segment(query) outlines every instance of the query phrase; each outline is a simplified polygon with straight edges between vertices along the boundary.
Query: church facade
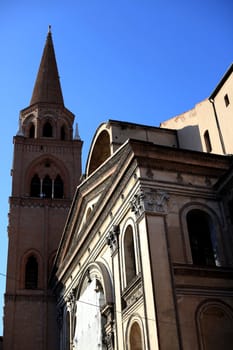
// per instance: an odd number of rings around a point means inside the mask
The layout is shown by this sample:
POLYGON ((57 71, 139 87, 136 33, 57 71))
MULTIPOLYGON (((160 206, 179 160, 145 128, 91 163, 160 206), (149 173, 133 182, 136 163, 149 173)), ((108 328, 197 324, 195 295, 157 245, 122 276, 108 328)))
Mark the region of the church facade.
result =
POLYGON ((81 154, 82 142, 77 133, 73 139, 73 114, 65 108, 59 81, 51 34, 49 31, 30 105, 20 113, 20 130, 14 140, 14 158, 12 174, 12 193, 10 200, 8 275, 15 278, 7 281, 5 300, 4 325, 4 350, 25 349, 45 350, 49 349, 66 350, 100 349, 107 350, 229 350, 233 347, 233 216, 231 119, 233 114, 233 65, 226 73, 210 97, 199 104, 193 110, 162 123, 160 127, 148 126, 112 120, 102 123, 96 131, 89 152, 85 172, 81 178, 81 154))

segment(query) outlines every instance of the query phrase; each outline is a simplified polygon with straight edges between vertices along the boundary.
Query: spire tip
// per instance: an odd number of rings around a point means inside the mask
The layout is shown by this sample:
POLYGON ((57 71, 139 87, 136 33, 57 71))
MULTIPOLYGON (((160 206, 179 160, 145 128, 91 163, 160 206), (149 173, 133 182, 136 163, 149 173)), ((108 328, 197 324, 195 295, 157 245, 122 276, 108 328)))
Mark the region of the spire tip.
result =
POLYGON ((50 35, 51 31, 51 25, 49 25, 48 28, 48 32, 50 35))

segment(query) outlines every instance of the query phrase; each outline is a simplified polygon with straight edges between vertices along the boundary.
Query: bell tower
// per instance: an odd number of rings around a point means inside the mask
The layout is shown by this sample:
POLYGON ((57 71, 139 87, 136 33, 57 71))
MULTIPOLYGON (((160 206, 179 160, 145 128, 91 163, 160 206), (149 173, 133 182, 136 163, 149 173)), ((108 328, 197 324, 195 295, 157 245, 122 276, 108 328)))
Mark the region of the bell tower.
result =
POLYGON ((14 152, 12 174, 12 191, 9 201, 10 205, 8 235, 9 239, 4 317, 4 350, 51 350, 59 349, 55 299, 48 286, 49 275, 74 193, 81 176, 81 155, 82 143, 77 132, 73 139, 73 130, 74 114, 65 108, 58 72, 51 31, 50 27, 47 38, 29 106, 20 112, 19 123, 19 131, 13 140, 14 146, 14 152))

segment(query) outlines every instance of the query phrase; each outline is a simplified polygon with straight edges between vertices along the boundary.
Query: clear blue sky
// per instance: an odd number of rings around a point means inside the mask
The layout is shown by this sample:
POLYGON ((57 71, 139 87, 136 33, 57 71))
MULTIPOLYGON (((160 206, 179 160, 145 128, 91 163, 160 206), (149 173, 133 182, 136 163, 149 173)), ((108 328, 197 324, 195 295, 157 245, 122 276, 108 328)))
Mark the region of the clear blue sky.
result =
MULTIPOLYGON (((7 226, 8 198, 11 192, 11 184, 10 171, 12 163, 12 138, 17 132, 19 111, 29 105, 31 95, 47 33, 48 25, 52 24, 52 32, 65 103, 66 107, 75 114, 81 137, 84 142, 83 155, 83 169, 85 169, 86 154, 95 130, 100 123, 109 119, 115 119, 157 126, 163 121, 194 107, 196 103, 208 97, 233 60, 233 0, 69 0, 0 0, 0 39, 1 45, 0 64, 1 138, 2 164, 0 170, 1 182, 0 259, 0 316, 2 315, 3 295, 5 288, 5 281, 7 246, 7 226)), ((3 329, 0 323, 0 335, 3 329)))

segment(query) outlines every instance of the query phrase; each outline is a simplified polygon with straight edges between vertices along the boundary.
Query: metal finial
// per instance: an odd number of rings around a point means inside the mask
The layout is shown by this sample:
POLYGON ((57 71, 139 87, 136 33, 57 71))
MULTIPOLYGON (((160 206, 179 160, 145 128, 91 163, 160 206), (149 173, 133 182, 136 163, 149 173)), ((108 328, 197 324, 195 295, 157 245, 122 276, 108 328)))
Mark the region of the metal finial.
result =
POLYGON ((48 33, 51 33, 51 25, 49 25, 48 28, 48 33))

